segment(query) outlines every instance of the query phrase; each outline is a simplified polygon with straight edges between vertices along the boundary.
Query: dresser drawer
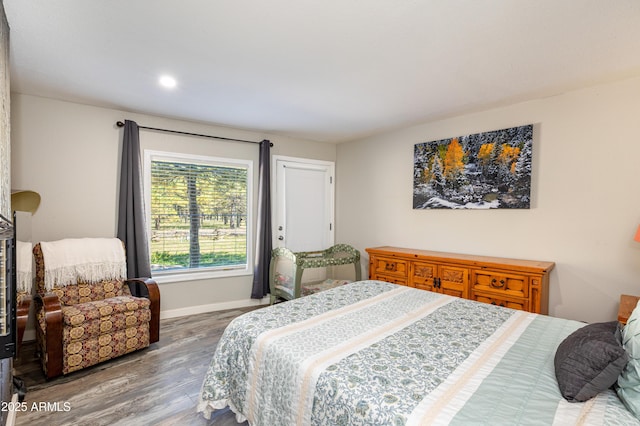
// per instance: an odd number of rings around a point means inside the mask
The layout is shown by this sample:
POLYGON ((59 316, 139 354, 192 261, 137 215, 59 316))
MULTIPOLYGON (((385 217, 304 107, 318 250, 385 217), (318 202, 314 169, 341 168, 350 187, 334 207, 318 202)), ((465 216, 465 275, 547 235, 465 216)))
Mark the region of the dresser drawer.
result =
POLYGON ((511 300, 497 297, 493 297, 493 295, 488 295, 475 293, 471 300, 475 300, 479 302, 491 304, 519 310, 530 311, 529 303, 529 299, 517 299, 515 298, 511 300))
POLYGON ((377 275, 379 274, 371 276, 371 280, 376 280, 383 281, 395 284, 403 285, 407 285, 407 281, 405 278, 401 277, 388 276, 384 275, 377 275))
POLYGON ((407 261, 390 258, 376 257, 371 259, 371 276, 376 276, 380 275, 398 277, 403 278, 405 283, 408 275, 408 268, 407 261))
POLYGON ((525 275, 510 274, 487 270, 472 270, 472 283, 471 288, 473 292, 489 293, 498 298, 505 297, 528 299, 529 295, 529 277, 525 275))

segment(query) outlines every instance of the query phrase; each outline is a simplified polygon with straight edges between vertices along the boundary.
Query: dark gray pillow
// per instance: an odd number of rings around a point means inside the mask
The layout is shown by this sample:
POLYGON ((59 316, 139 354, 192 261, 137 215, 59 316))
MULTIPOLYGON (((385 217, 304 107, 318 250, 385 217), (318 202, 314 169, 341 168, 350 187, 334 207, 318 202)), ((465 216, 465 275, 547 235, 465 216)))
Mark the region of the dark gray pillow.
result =
POLYGON ((594 397, 614 384, 627 363, 629 358, 621 343, 620 324, 616 321, 590 324, 577 330, 567 337, 559 346, 556 352, 554 361, 555 372, 561 393, 565 399, 571 402, 584 402, 594 397))

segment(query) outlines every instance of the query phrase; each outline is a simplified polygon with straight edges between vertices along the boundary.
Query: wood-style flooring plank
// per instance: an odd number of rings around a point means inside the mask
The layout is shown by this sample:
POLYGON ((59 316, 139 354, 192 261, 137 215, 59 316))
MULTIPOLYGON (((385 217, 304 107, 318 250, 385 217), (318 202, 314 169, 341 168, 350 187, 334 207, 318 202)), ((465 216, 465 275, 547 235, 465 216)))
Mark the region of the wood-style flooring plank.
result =
POLYGON ((71 374, 47 381, 42 372, 36 354, 34 341, 24 343, 18 358, 14 364, 15 375, 24 380, 28 389, 25 399, 27 411, 17 413, 16 425, 42 426, 63 425, 101 426, 106 425, 206 425, 225 426, 238 425, 232 412, 228 410, 220 410, 212 420, 207 420, 196 411, 201 386, 215 348, 227 324, 236 317, 257 307, 251 307, 161 320, 160 341, 147 348, 71 374), (45 403, 42 410, 31 409, 35 404, 45 403))

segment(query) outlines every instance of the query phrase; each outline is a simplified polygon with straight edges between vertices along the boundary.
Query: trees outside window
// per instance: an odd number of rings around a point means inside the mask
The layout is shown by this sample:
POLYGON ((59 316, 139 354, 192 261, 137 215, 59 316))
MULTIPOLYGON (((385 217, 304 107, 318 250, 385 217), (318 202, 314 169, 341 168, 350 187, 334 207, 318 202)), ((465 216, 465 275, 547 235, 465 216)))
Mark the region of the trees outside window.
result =
POLYGON ((203 157, 183 156, 176 154, 152 153, 147 160, 150 208, 150 239, 152 272, 170 272, 225 269, 246 269, 248 264, 247 227, 249 213, 251 162, 203 157))

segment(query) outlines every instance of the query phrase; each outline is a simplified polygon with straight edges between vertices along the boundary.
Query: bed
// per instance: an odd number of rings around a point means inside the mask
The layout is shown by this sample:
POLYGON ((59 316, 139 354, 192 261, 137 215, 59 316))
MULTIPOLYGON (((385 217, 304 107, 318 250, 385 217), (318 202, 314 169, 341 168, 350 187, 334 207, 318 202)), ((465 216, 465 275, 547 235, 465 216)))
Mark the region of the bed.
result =
POLYGON ((247 420, 252 425, 317 425, 538 424, 542 425, 593 424, 640 424, 612 389, 606 389, 584 402, 569 402, 561 395, 554 367, 556 348, 583 327, 583 323, 524 312, 378 281, 359 281, 319 293, 261 309, 239 316, 230 323, 219 342, 203 382, 198 409, 207 419, 217 410, 230 407, 239 423, 247 420))

